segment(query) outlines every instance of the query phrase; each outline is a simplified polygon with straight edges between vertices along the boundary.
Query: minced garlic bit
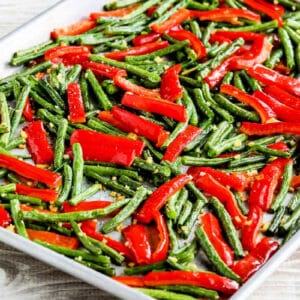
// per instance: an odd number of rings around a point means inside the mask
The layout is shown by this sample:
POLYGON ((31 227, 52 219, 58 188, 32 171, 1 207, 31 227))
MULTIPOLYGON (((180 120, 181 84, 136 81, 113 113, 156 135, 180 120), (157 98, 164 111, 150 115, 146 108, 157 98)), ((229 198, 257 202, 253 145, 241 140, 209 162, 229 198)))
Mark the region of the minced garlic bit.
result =
POLYGON ((154 61, 157 63, 162 63, 164 61, 163 58, 162 58, 158 56, 154 58, 154 61))
POLYGON ((11 224, 6 227, 4 228, 7 230, 11 232, 15 233, 15 226, 11 224))
POLYGON ((27 139, 28 136, 26 132, 22 130, 20 132, 20 136, 25 139, 27 139))
POLYGON ((138 139, 138 136, 134 133, 131 132, 127 134, 127 137, 131 139, 136 140, 138 139))
POLYGON ((118 232, 122 232, 122 231, 124 228, 124 224, 122 223, 116 227, 116 231, 118 232))
POLYGON ((18 147, 20 149, 25 149, 26 147, 26 145, 24 144, 19 144, 18 147))
POLYGON ((50 211, 54 212, 58 212, 58 207, 53 204, 49 204, 51 205, 49 207, 50 211))
POLYGON ((134 267, 135 265, 135 263, 133 262, 129 262, 128 265, 130 267, 134 267))
POLYGON ((169 256, 169 260, 172 262, 177 263, 178 259, 175 257, 169 256))
POLYGON ((36 164, 36 167, 43 169, 47 169, 48 167, 48 165, 44 164, 36 164))
POLYGON ((117 194, 115 191, 111 191, 113 192, 110 192, 110 196, 114 198, 118 195, 117 194))
POLYGON ((232 145, 236 147, 240 147, 242 145, 242 141, 240 140, 238 140, 232 145))
POLYGON ((265 222, 267 223, 263 223, 261 227, 261 230, 262 232, 266 232, 270 225, 270 222, 265 222))
POLYGON ((150 155, 148 158, 147 156, 146 163, 148 164, 152 164, 153 163, 153 159, 150 155))

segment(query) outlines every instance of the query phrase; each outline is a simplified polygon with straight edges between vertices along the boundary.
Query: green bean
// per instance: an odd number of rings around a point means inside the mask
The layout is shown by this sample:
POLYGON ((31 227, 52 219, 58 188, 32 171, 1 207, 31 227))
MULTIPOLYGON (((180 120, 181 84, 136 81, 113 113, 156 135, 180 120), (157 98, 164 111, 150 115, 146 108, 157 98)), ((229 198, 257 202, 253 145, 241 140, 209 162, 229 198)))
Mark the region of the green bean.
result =
POLYGON ((283 245, 288 241, 299 231, 300 227, 300 220, 298 219, 297 221, 293 223, 293 224, 288 231, 284 238, 282 242, 282 246, 283 245))
POLYGON ((214 113, 210 108, 206 101, 205 100, 202 92, 201 89, 197 89, 199 88, 195 89, 194 88, 195 102, 196 104, 198 109, 205 115, 209 118, 214 118, 214 113))
POLYGON ((202 43, 203 43, 205 47, 210 47, 210 45, 209 40, 210 36, 214 30, 216 25, 214 22, 210 22, 207 26, 203 32, 202 39, 202 43))
POLYGON ((285 31, 286 31, 291 39, 297 44, 299 44, 300 42, 300 35, 295 31, 291 28, 287 26, 284 26, 285 31))
POLYGON ((208 158, 198 157, 186 156, 182 156, 182 162, 184 165, 193 166, 215 166, 222 165, 225 163, 229 162, 234 158, 229 157, 223 158, 208 158))
POLYGON ((167 260, 167 263, 170 265, 171 269, 179 270, 184 271, 199 271, 194 265, 185 263, 179 263, 175 257, 169 256, 167 260))
POLYGON ((124 175, 122 175, 118 178, 118 182, 122 184, 126 187, 127 186, 133 190, 137 190, 141 185, 142 183, 131 178, 124 175))
POLYGON ((100 265, 87 261, 85 261, 80 258, 75 257, 75 261, 89 268, 93 269, 97 271, 99 271, 109 276, 115 276, 116 274, 115 269, 113 268, 104 267, 100 265))
POLYGON ((171 252, 175 252, 177 251, 179 246, 179 242, 176 234, 173 227, 173 221, 171 219, 167 219, 166 222, 168 230, 168 232, 170 243, 170 250, 171 252))
POLYGON ((161 16, 172 7, 172 5, 178 0, 169 0, 165 1, 161 4, 158 7, 154 12, 153 15, 156 19, 157 18, 161 16))
POLYGON ((236 258, 244 257, 245 255, 240 241, 236 230, 233 224, 230 216, 226 210, 221 202, 216 198, 212 197, 210 200, 210 204, 211 204, 223 228, 228 241, 232 248, 235 254, 236 258))
POLYGON ((199 121, 199 119, 197 111, 194 103, 187 91, 184 89, 183 95, 182 98, 183 105, 187 108, 189 119, 189 124, 194 125, 192 126, 197 126, 199 121))
POLYGON ((182 230, 182 225, 185 223, 192 211, 193 205, 190 201, 187 200, 183 205, 183 207, 180 215, 178 219, 177 224, 181 226, 180 227, 182 230))
POLYGON ((16 185, 13 183, 9 183, 11 184, 1 185, 0 186, 0 194, 14 192, 16 191, 16 185))
POLYGON ((135 288, 136 290, 140 292, 156 299, 165 300, 195 300, 197 299, 193 297, 188 295, 162 290, 146 288, 135 288))
POLYGON ((33 205, 38 205, 38 206, 42 205, 43 201, 39 198, 35 197, 21 195, 15 194, 4 193, 6 194, 1 194, 0 197, 4 199, 11 200, 16 199, 20 202, 33 205))
POLYGON ((279 62, 283 55, 284 54, 282 48, 279 48, 272 51, 270 58, 267 60, 266 65, 268 67, 272 69, 274 68, 277 63, 279 63, 279 62))
POLYGON ((243 215, 247 216, 248 214, 248 209, 245 204, 245 203, 242 199, 242 195, 241 197, 240 193, 236 192, 234 192, 234 195, 237 202, 238 206, 241 211, 243 215))
POLYGON ((81 193, 83 177, 83 171, 84 163, 82 149, 80 143, 76 143, 72 145, 73 159, 73 175, 72 194, 71 192, 72 198, 73 198, 81 193))
POLYGON ((293 164, 290 162, 286 164, 284 171, 283 178, 280 190, 271 206, 270 210, 273 212, 278 210, 280 206, 281 206, 287 195, 289 189, 293 174, 293 164))
POLYGON ((166 264, 163 260, 163 262, 154 263, 146 265, 139 266, 129 267, 124 268, 124 274, 128 275, 145 274, 151 271, 160 270, 161 270, 165 269, 166 265, 166 264))
POLYGON ((298 73, 300 69, 300 43, 299 43, 296 48, 295 51, 295 57, 298 73))
POLYGON ((260 145, 254 145, 253 148, 255 150, 258 152, 272 156, 281 157, 291 157, 291 153, 288 151, 282 151, 276 150, 260 145))
POLYGON ((243 82, 240 76, 240 72, 234 72, 233 82, 234 86, 243 91, 246 92, 246 90, 243 82))
POLYGON ((88 127, 89 127, 97 131, 114 135, 121 136, 125 136, 126 134, 119 130, 115 128, 113 129, 106 125, 108 124, 108 123, 101 121, 95 118, 90 118, 87 123, 88 127))
POLYGON ((242 172, 255 171, 253 170, 257 171, 261 169, 265 166, 265 163, 253 163, 253 164, 237 167, 233 167, 225 169, 222 170, 225 171, 229 173, 240 172, 242 172))
POLYGON ((176 219, 177 215, 176 203, 180 194, 181 190, 177 192, 169 198, 167 203, 165 207, 165 211, 166 215, 169 219, 176 219))
POLYGON ((232 72, 228 72, 224 77, 222 83, 223 84, 231 84, 232 78, 233 80, 234 73, 232 72))
POLYGON ((85 77, 85 73, 82 73, 81 77, 80 75, 80 85, 82 96, 83 101, 85 110, 87 112, 92 111, 94 108, 90 98, 90 96, 87 81, 85 77))
POLYGON ((200 39, 201 39, 202 35, 202 34, 199 24, 196 20, 190 20, 190 22, 189 22, 191 30, 194 34, 195 35, 200 39))
POLYGON ((289 202, 287 207, 289 212, 292 213, 300 204, 300 190, 298 190, 292 197, 290 201, 289 202))
POLYGON ((169 253, 170 256, 175 258, 178 263, 181 264, 187 264, 194 260, 195 256, 197 252, 197 244, 196 240, 194 240, 191 242, 186 244, 176 251, 173 251, 169 253))
POLYGON ((206 128, 205 128, 202 126, 201 125, 202 130, 200 134, 191 142, 184 148, 184 152, 188 152, 198 147, 198 149, 202 148, 202 146, 206 143, 208 136, 212 130, 210 126, 206 128))
POLYGON ((257 90, 262 90, 262 88, 259 83, 255 78, 251 77, 247 74, 245 70, 244 70, 240 72, 240 74, 246 81, 253 92, 255 92, 257 90))
POLYGON ((165 166, 153 163, 154 162, 148 162, 137 157, 134 160, 133 166, 134 166, 143 170, 152 172, 153 174, 157 174, 161 175, 165 177, 169 177, 171 172, 169 168, 165 166))
POLYGON ((300 206, 298 206, 285 222, 280 226, 280 230, 286 232, 291 229, 292 225, 293 227, 296 222, 299 222, 300 214, 300 206))
POLYGON ((286 207, 284 206, 280 206, 282 207, 279 207, 274 216, 271 222, 271 223, 268 228, 266 233, 269 235, 274 235, 278 229, 279 226, 281 221, 283 218, 286 211, 286 207))
POLYGON ((82 66, 78 64, 77 64, 73 66, 71 70, 70 69, 66 75, 65 82, 66 85, 69 85, 67 84, 75 81, 78 81, 82 68, 82 66))
POLYGON ((175 128, 166 140, 161 147, 162 149, 166 149, 176 138, 179 134, 185 130, 188 125, 187 122, 178 122, 175 128))
POLYGON ((54 168, 56 169, 62 166, 63 158, 65 147, 65 142, 67 130, 68 122, 66 119, 61 119, 63 120, 60 120, 58 125, 57 136, 55 145, 54 160, 54 168))
POLYGON ((286 59, 286 61, 288 68, 293 69, 295 65, 294 53, 293 46, 292 42, 287 32, 284 28, 279 28, 278 31, 279 37, 283 47, 286 59))
POLYGON ((78 36, 76 38, 80 44, 91 45, 97 45, 102 44, 108 41, 114 41, 115 39, 115 37, 108 37, 104 35, 102 34, 104 33, 89 33, 91 34, 86 34, 78 36))
POLYGON ((22 218, 22 216, 20 208, 20 204, 18 199, 13 199, 11 200, 10 201, 11 213, 17 233, 25 238, 28 238, 28 236, 24 222, 22 218))
POLYGON ((132 170, 126 169, 117 168, 115 167, 101 166, 97 165, 99 166, 84 166, 84 169, 87 170, 92 171, 102 176, 119 176, 124 175, 134 179, 138 179, 139 177, 138 172, 132 170))
POLYGON ((272 20, 272 21, 261 23, 254 24, 252 25, 237 27, 227 28, 227 30, 232 31, 243 31, 256 32, 265 31, 277 28, 278 26, 278 21, 276 20, 272 20))
POLYGON ((63 167, 63 185, 62 190, 61 188, 57 201, 54 203, 59 206, 66 200, 67 200, 71 191, 72 186, 72 182, 73 174, 72 169, 69 165, 65 164, 63 167))
MULTIPOLYGON (((96 183, 96 184, 91 185, 90 187, 83 191, 75 194, 69 201, 70 204, 72 205, 76 205, 89 197, 95 194, 100 190, 101 186, 101 185, 96 183)), ((74 179, 75 179, 73 175, 73 186, 74 184, 74 179)), ((73 173, 75 172, 76 168, 73 173)))
POLYGON ((0 92, 0 109, 1 121, 1 125, 3 125, 7 127, 7 132, 0 135, 0 144, 4 146, 4 147, 8 144, 9 140, 11 127, 11 123, 6 98, 4 93, 0 92))

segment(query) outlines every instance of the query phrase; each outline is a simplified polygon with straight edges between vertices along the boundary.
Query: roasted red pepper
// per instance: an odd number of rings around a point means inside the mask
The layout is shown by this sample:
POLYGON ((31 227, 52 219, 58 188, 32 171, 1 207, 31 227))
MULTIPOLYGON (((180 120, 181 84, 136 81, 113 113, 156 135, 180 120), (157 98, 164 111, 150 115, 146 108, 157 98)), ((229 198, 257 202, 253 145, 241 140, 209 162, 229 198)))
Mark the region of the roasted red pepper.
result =
POLYGON ((246 220, 246 219, 241 212, 238 206, 235 198, 232 192, 228 188, 221 184, 210 175, 206 173, 200 173, 198 178, 196 179, 195 183, 198 188, 211 195, 216 197, 224 204, 226 209, 231 217, 234 224, 237 228, 242 228, 246 220))
POLYGON ((67 89, 67 95, 69 111, 69 119, 71 123, 83 123, 86 121, 84 108, 83 101, 81 93, 81 89, 79 83, 73 82, 72 82, 68 84, 67 89))
POLYGON ((113 116, 112 112, 110 111, 100 111, 97 117, 101 120, 106 122, 112 125, 125 132, 127 132, 127 125, 125 126, 123 122, 121 122, 113 116))
POLYGON ((122 109, 118 107, 114 107, 112 110, 112 114, 115 119, 122 124, 120 129, 126 129, 125 132, 132 132, 137 134, 137 135, 145 137, 159 146, 162 145, 169 135, 169 133, 165 131, 163 127, 143 118, 132 113, 122 109))
POLYGON ((201 216, 201 222, 203 229, 207 235, 210 241, 219 255, 226 265, 230 266, 233 264, 234 260, 234 254, 232 250, 224 240, 222 236, 222 231, 218 220, 214 215, 210 213, 207 213, 201 216))
POLYGON ((288 146, 285 142, 278 142, 271 144, 267 146, 270 150, 271 149, 279 151, 288 151, 290 150, 288 146))
POLYGON ((80 203, 76 205, 75 206, 70 204, 67 202, 63 202, 62 207, 63 205, 63 211, 66 212, 83 211, 87 211, 91 210, 104 208, 108 206, 112 203, 111 201, 99 200, 96 200, 92 201, 85 201, 80 203))
POLYGON ((258 38, 260 37, 264 37, 266 35, 262 34, 253 32, 243 31, 235 31, 221 30, 220 30, 213 32, 210 38, 213 40, 220 38, 226 39, 231 41, 240 38, 242 38, 246 41, 253 41, 258 38))
POLYGON ((202 42, 196 35, 189 31, 185 30, 173 30, 171 29, 168 33, 170 36, 177 40, 183 41, 184 40, 188 40, 190 43, 191 49, 192 47, 196 54, 198 59, 199 59, 206 56, 207 52, 205 47, 202 42))
POLYGON ((91 130, 75 130, 71 136, 70 140, 71 146, 75 143, 80 143, 83 152, 83 156, 84 160, 100 161, 105 162, 110 162, 126 166, 130 166, 136 156, 140 156, 143 150, 145 144, 142 141, 129 139, 124 137, 120 137, 93 131, 91 130))
MULTIPOLYGON (((227 186, 241 192, 247 189, 249 185, 249 180, 250 182, 249 175, 246 174, 248 173, 226 173, 222 171, 208 167, 190 167, 188 170, 188 174, 192 175, 195 181, 200 175, 200 173, 206 173, 210 175, 221 184, 224 186, 227 186)), ((233 155, 237 155, 236 153, 233 155)))
POLYGON ((130 81, 125 78, 120 75, 122 74, 118 74, 113 78, 115 85, 116 85, 122 89, 129 92, 133 93, 137 95, 148 97, 159 98, 160 96, 158 90, 154 90, 148 89, 130 82, 130 81))
POLYGON ((127 72, 125 70, 118 68, 110 66, 106 64, 94 62, 87 61, 82 64, 82 65, 84 69, 88 69, 92 70, 95 75, 98 75, 112 79, 116 76, 118 75, 121 76, 127 76, 127 72))
POLYGON ((250 205, 247 221, 246 223, 245 221, 245 226, 243 227, 242 236, 242 243, 244 250, 250 251, 256 246, 257 242, 257 238, 260 231, 261 224, 263 219, 263 212, 262 210, 259 206, 255 205, 250 205))
POLYGON ((132 276, 115 276, 111 278, 113 279, 128 286, 133 287, 145 287, 145 285, 142 277, 132 276))
POLYGON ((297 176, 293 176, 291 183, 291 187, 294 188, 298 188, 300 185, 300 175, 295 175, 297 176))
POLYGON ((140 222, 145 223, 150 223, 154 217, 155 213, 161 209, 166 203, 171 196, 184 187, 185 184, 191 181, 191 176, 186 174, 182 174, 173 178, 169 181, 165 183, 155 190, 150 196, 143 204, 141 208, 138 212, 136 217, 140 222))
POLYGON ((8 226, 8 224, 9 226, 12 220, 10 215, 8 211, 0 204, 0 227, 4 227, 4 228, 8 226))
POLYGON ((241 277, 243 282, 244 282, 256 272, 277 250, 279 247, 279 243, 269 238, 266 237, 261 240, 253 250, 245 257, 236 262, 232 269, 236 273, 241 277))
POLYGON ((52 164, 54 157, 54 153, 52 147, 49 142, 46 131, 45 130, 42 121, 38 120, 30 123, 26 125, 26 127, 22 129, 26 134, 26 142, 28 150, 32 157, 33 161, 37 164, 52 164))
POLYGON ((73 66, 77 64, 79 64, 81 65, 88 61, 89 61, 90 55, 91 55, 88 51, 87 53, 73 54, 66 54, 58 58, 53 59, 52 62, 54 63, 58 63, 62 62, 65 66, 73 66))
POLYGON ((140 35, 135 37, 132 41, 133 45, 136 46, 140 46, 145 44, 152 43, 156 41, 160 38, 161 35, 158 33, 150 32, 152 33, 144 34, 140 35))
POLYGON ((57 57, 61 57, 67 54, 78 55, 76 54, 81 54, 90 53, 90 51, 88 47, 84 46, 58 46, 46 51, 46 53, 44 55, 45 60, 51 60, 57 58, 57 57))
POLYGON ((151 250, 148 233, 144 225, 138 224, 133 224, 128 226, 122 230, 122 233, 126 241, 125 243, 126 245, 131 251, 134 257, 135 262, 140 265, 150 264, 151 260, 152 253, 151 250))
POLYGON ((261 91, 256 90, 253 96, 254 96, 262 101, 272 108, 272 109, 280 120, 290 122, 299 122, 300 118, 300 111, 296 109, 290 107, 284 104, 272 97, 261 91))
POLYGON ((163 261, 167 258, 168 254, 169 246, 169 235, 167 227, 164 216, 160 213, 159 212, 155 212, 153 217, 156 224, 156 226, 158 230, 159 241, 152 253, 151 262, 154 263, 158 262, 163 261))
POLYGON ((162 115, 169 117, 180 122, 185 122, 187 119, 187 112, 184 106, 174 103, 160 99, 155 98, 153 97, 136 95, 128 93, 125 93, 122 99, 122 105, 138 110, 142 110, 162 115))
POLYGON ((161 23, 151 25, 150 27, 154 32, 162 34, 165 33, 173 27, 177 25, 179 25, 190 18, 190 11, 184 8, 182 8, 178 10, 165 21, 161 23))
POLYGON ((54 39, 55 39, 62 36, 71 36, 81 34, 95 27, 97 23, 93 20, 89 19, 83 19, 85 20, 81 20, 75 23, 65 27, 54 29, 51 33, 51 38, 54 39))
POLYGON ((171 142, 167 148, 163 157, 163 160, 166 160, 170 162, 174 162, 188 144, 195 139, 195 137, 199 135, 202 130, 200 128, 190 125, 188 125, 185 130, 178 134, 176 138, 171 142))
POLYGON ((300 96, 300 81, 299 79, 286 76, 279 73, 262 65, 258 64, 248 70, 248 74, 250 75, 264 84, 269 85, 270 85, 274 84, 283 89, 295 95, 300 96))
POLYGON ((213 273, 207 272, 180 271, 177 270, 175 271, 169 271, 151 272, 145 275, 143 279, 146 286, 174 285, 187 285, 203 287, 221 292, 227 295, 231 295, 239 288, 239 284, 237 282, 222 276, 213 273))
POLYGON ((26 121, 29 122, 33 121, 34 117, 33 112, 30 101, 29 97, 26 101, 24 109, 22 114, 26 121))
POLYGON ((167 41, 159 41, 151 43, 145 44, 144 44, 140 46, 133 47, 125 50, 116 51, 108 53, 105 54, 105 57, 116 60, 120 61, 124 60, 126 56, 134 56, 146 54, 153 52, 160 49, 166 48, 169 44, 167 41))
POLYGON ((35 197, 42 199, 43 201, 50 202, 56 201, 58 197, 58 191, 49 189, 45 189, 35 188, 20 184, 16 184, 16 194, 24 195, 28 196, 35 197))
POLYGON ((177 64, 177 65, 172 66, 167 69, 162 76, 162 78, 160 88, 160 95, 163 99, 171 101, 175 101, 176 100, 181 99, 183 93, 183 89, 180 84, 179 78, 179 74, 181 70, 181 64, 177 64))
POLYGON ((225 94, 229 95, 250 106, 254 108, 258 113, 261 119, 262 123, 266 123, 272 119, 276 118, 276 115, 270 106, 260 99, 246 93, 232 85, 228 84, 224 84, 222 85, 221 86, 220 91, 225 94))
POLYGON ((106 11, 94 12, 90 14, 90 18, 94 20, 96 20, 103 17, 105 18, 114 17, 123 17, 125 16, 136 9, 139 5, 139 4, 135 5, 119 9, 106 11))
POLYGON ((240 131, 248 135, 255 135, 260 136, 276 134, 291 134, 300 135, 300 122, 278 122, 263 124, 247 122, 242 122, 242 124, 240 128, 240 131))

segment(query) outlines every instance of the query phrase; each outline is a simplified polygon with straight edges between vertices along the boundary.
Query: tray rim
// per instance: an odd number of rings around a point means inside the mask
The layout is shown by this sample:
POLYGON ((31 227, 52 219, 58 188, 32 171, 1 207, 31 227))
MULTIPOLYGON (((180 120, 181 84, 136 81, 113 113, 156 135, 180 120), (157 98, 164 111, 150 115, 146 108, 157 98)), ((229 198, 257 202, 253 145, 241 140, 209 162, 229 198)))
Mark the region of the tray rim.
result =
MULTIPOLYGON (((135 299, 133 298, 149 300, 154 298, 145 295, 125 285, 120 283, 101 273, 82 265, 71 259, 35 243, 5 229, 0 227, 0 241, 12 247, 60 270, 72 276, 76 277, 89 284, 105 291, 122 299, 135 299)), ((235 294, 230 297, 232 300, 247 299, 259 286, 263 284, 264 280, 269 276, 288 258, 300 247, 300 230, 281 248, 271 257, 269 261, 246 282, 239 289, 235 294)), ((41 22, 44 17, 61 9, 65 5, 69 4, 74 4, 74 0, 61 0, 56 3, 7 34, 0 38, 0 45, 8 41, 16 35, 23 31, 25 32, 26 28, 41 22)), ((5 72, 17 69, 7 66, 7 59, 0 59, 0 68, 4 67, 5 72), (4 65, 2 60, 6 61, 4 65)), ((106 0, 97 0, 99 7, 110 1, 106 0)), ((84 5, 88 6, 87 2, 91 2, 95 0, 86 0, 84 4, 79 0, 78 3, 84 5)), ((11 55, 13 50, 10 50, 11 55)))

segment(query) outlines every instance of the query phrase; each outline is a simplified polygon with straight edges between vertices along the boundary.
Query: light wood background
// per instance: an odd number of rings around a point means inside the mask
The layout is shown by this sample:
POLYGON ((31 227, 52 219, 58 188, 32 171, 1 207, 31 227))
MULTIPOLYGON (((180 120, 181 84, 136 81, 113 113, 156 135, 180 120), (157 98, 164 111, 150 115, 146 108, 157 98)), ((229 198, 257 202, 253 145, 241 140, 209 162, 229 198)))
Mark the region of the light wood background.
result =
MULTIPOLYGON (((0 244, 0 299, 3 300, 56 300, 105 299, 110 300, 117 299, 104 292, 80 281, 79 280, 53 268, 1 243, 0 244)), ((288 259, 274 274, 267 279, 264 283, 249 299, 252 300, 256 299, 273 300, 286 299, 293 300, 300 299, 300 249, 295 254, 288 259)), ((5 35, 47 8, 58 2, 58 0, 0 0, 0 37, 5 35)))

